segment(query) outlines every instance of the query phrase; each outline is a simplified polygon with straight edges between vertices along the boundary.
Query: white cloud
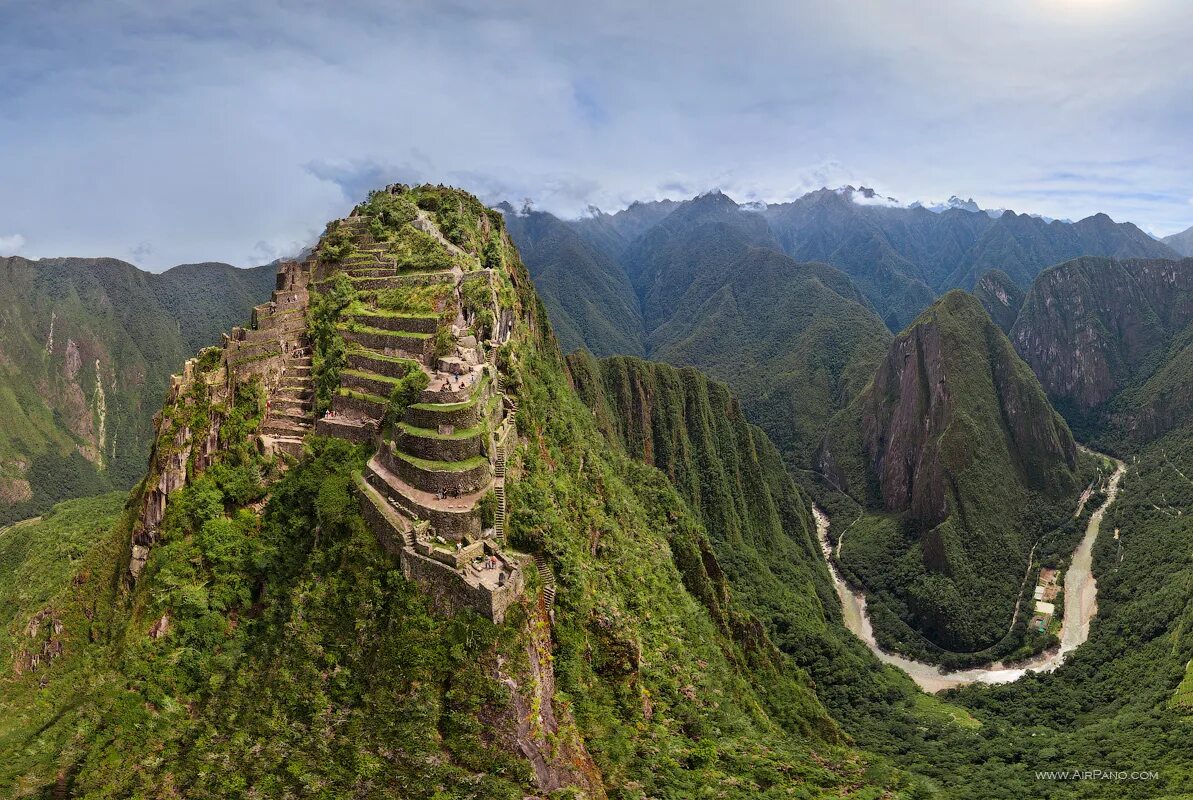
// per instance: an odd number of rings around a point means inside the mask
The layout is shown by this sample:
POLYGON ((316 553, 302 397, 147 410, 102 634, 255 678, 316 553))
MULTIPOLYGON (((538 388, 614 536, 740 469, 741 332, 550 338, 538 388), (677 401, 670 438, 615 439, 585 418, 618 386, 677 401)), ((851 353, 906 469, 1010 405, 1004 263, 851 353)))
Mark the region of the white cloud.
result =
POLYGON ((24 248, 27 243, 25 237, 19 234, 12 234, 14 235, 0 236, 0 256, 12 256, 17 254, 24 248))
POLYGON ((22 192, 0 193, 0 225, 29 237, 25 252, 38 255, 123 255, 147 241, 146 268, 211 259, 243 264, 311 238, 374 185, 403 178, 448 182, 473 190, 488 201, 534 197, 537 207, 573 217, 592 203, 611 212, 636 199, 690 196, 713 186, 748 201, 783 201, 823 186, 882 185, 900 197, 974 196, 981 204, 1077 219, 1098 211, 1165 229, 1193 225, 1187 201, 1193 166, 1186 132, 1193 128, 1193 60, 1186 57, 1193 5, 1185 0, 1140 0, 1080 17, 1042 10, 1038 0, 946 3, 932 15, 907 14, 901 3, 859 0, 860 13, 840 15, 833 0, 769 0, 739 5, 620 1, 499 4, 468 0, 449 3, 348 0, 338 5, 216 2, 149 4, 125 0, 109 6, 17 4, 5 10, 0 42, 6 68, 0 71, 0 186, 22 186, 22 192), (1106 175, 1115 193, 1039 177, 1061 169, 1106 175))

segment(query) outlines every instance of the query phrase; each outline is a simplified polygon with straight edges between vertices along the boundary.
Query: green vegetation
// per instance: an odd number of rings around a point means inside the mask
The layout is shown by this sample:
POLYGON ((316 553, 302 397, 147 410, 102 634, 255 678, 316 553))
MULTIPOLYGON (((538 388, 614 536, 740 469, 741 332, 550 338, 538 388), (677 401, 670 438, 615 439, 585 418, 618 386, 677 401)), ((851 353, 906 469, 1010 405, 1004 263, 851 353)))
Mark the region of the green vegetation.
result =
POLYGON ((386 407, 385 420, 386 424, 393 425, 402 419, 408 407, 414 403, 429 384, 429 377, 420 369, 410 371, 401 378, 394 381, 394 386, 390 393, 386 407))
POLYGON ((451 433, 441 433, 436 430, 416 427, 404 422, 400 422, 396 425, 400 430, 414 436, 447 440, 456 440, 472 438, 481 435, 485 430, 483 426, 455 430, 451 433))
POLYGON ((381 310, 391 310, 397 312, 435 314, 442 316, 454 313, 454 297, 451 284, 445 283, 433 283, 424 285, 403 287, 395 287, 377 290, 374 295, 376 307, 381 310))
POLYGON ((338 331, 344 313, 358 298, 352 284, 343 273, 336 273, 324 287, 322 292, 311 290, 307 318, 308 334, 313 350, 311 374, 315 392, 315 415, 324 413, 331 405, 332 397, 339 386, 341 369, 345 366, 347 349, 345 341, 338 331))
POLYGON ((955 290, 936 303, 892 343, 888 356, 865 391, 835 419, 817 462, 829 486, 845 490, 861 507, 835 506, 834 540, 849 526, 838 558, 847 577, 868 591, 876 634, 885 646, 954 666, 1006 655, 1017 647, 1023 634, 1007 636, 1016 603, 1027 588, 1024 577, 1032 547, 1039 537, 1070 518, 1079 487, 1087 485, 1077 475, 1077 450, 1065 422, 1053 411, 1035 378, 973 296, 955 290))
POLYGON ((474 469, 489 462, 486 456, 475 456, 465 460, 453 462, 428 460, 417 457, 410 454, 395 450, 394 452, 397 457, 415 466, 427 471, 443 471, 460 472, 474 469))
POLYGON ((338 264, 344 261, 356 252, 351 232, 339 220, 328 224, 323 236, 320 240, 318 248, 318 260, 324 264, 338 264))
MULTIPOLYGON (((72 500, 56 505, 42 516, 0 528, 0 619, 6 622, 31 616, 42 608, 78 570, 84 558, 99 541, 107 536, 118 520, 125 498, 124 493, 118 492, 72 500)), ((6 627, 0 630, 0 651, 7 652, 13 647, 12 632, 6 627)))

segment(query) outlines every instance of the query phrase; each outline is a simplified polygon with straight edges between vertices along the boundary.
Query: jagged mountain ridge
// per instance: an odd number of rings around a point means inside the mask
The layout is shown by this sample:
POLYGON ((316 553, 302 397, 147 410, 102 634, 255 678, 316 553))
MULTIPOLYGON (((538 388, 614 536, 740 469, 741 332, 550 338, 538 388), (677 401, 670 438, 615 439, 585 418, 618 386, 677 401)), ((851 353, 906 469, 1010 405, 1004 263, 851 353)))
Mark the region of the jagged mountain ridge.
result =
MULTIPOLYGON (((767 431, 791 464, 806 465, 828 417, 865 383, 889 335, 856 286, 842 272, 821 263, 798 264, 774 248, 775 240, 761 215, 744 212, 723 193, 710 193, 678 208, 632 244, 624 255, 637 265, 626 273, 634 292, 633 307, 642 309, 642 351, 654 359, 696 367, 729 384, 742 399, 748 413, 767 431)), ((524 227, 534 221, 521 217, 508 220, 514 240, 529 238, 524 227)), ((542 287, 549 309, 560 304, 550 298, 557 283, 542 287)), ((586 296, 585 301, 595 307, 614 300, 586 296)), ((602 345, 595 352, 606 355, 611 351, 602 345)))
MULTIPOLYGON (((652 228, 689 206, 706 204, 709 197, 725 198, 742 215, 762 216, 771 231, 753 236, 754 243, 778 247, 798 261, 821 261, 844 271, 860 287, 891 331, 899 331, 938 295, 952 288, 971 289, 991 268, 1003 270, 1024 290, 1045 267, 1085 255, 1117 257, 1171 258, 1175 252, 1129 223, 1115 223, 1102 213, 1076 222, 1062 222, 1008 211, 995 215, 954 206, 938 213, 923 207, 905 208, 875 202, 872 190, 848 188, 838 190, 820 189, 790 202, 741 207, 719 192, 711 192, 684 202, 640 203, 616 214, 594 213, 574 221, 564 221, 601 253, 623 266, 641 296, 643 287, 633 277, 642 272, 634 253, 634 241, 649 235, 652 228)), ((601 297, 596 305, 622 309, 631 301, 623 291, 601 297)), ((544 296, 553 314, 562 322, 567 316, 549 292, 544 296)), ((517 241, 521 237, 516 224, 511 227, 517 241)), ((584 325, 573 324, 582 334, 584 325)))
POLYGON ((15 257, 0 259, 0 415, 6 420, 0 435, 0 522, 34 515, 60 499, 129 486, 140 477, 152 438, 152 417, 169 386, 169 377, 196 348, 218 342, 221 332, 243 318, 266 295, 273 280, 274 266, 243 269, 216 263, 183 265, 157 275, 114 259, 44 259, 37 262, 15 257))

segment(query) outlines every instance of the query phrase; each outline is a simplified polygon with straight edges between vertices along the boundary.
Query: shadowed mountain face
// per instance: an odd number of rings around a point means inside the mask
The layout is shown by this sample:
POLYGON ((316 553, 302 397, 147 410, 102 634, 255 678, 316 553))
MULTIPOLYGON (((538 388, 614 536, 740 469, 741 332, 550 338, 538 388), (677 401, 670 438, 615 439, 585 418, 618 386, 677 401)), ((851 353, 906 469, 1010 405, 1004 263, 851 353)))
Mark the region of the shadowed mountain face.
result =
POLYGON ((1190 348, 1193 318, 1193 260, 1117 260, 1082 258, 1043 272, 1030 290, 1010 334, 1016 348, 1039 377, 1050 397, 1076 424, 1096 436, 1103 432, 1111 443, 1149 440, 1172 427, 1193 408, 1189 390, 1193 367, 1193 352, 1190 348))
POLYGON ((0 430, 0 522, 36 514, 56 500, 130 486, 142 475, 152 436, 152 418, 166 392, 170 376, 196 348, 217 343, 222 331, 247 319, 253 306, 267 298, 274 279, 273 265, 243 270, 224 264, 187 264, 160 274, 147 273, 115 259, 49 259, 38 261, 0 258, 0 417, 6 422, 0 430))
POLYGON ((892 342, 868 387, 834 420, 817 456, 817 469, 869 511, 885 513, 852 529, 841 559, 872 591, 889 592, 905 604, 910 622, 936 644, 951 650, 973 650, 990 645, 1005 633, 1033 537, 1028 534, 1051 504, 1070 498, 1076 487, 1077 448, 1065 422, 1053 411, 1037 380, 973 297, 956 290, 938 301, 892 342))
POLYGON ((569 352, 583 347, 598 355, 643 353, 642 324, 641 312, 628 277, 610 254, 617 249, 618 241, 605 242, 606 250, 595 246, 578 229, 546 213, 530 211, 515 215, 511 206, 500 206, 538 290, 550 307, 559 310, 551 316, 562 350, 569 352))

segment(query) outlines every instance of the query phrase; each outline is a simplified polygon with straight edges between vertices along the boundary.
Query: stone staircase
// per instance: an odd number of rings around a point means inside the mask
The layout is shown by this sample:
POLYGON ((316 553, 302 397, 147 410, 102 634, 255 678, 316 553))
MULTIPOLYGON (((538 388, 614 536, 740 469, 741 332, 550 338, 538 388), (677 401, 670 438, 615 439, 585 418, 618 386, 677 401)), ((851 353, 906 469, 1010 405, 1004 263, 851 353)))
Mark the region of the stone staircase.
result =
POLYGON ((303 355, 288 359, 278 384, 269 397, 269 410, 261 429, 262 434, 273 438, 275 444, 287 452, 301 451, 302 440, 314 427, 313 406, 313 385, 311 375, 311 356, 303 355))
POLYGON ((505 490, 503 482, 494 486, 494 492, 497 502, 497 506, 495 514, 494 533, 494 538, 498 543, 505 544, 506 502, 505 490))
POLYGON ((544 605, 553 621, 553 612, 556 596, 556 586, 554 574, 544 555, 541 551, 533 555, 537 571, 543 585, 542 594, 544 605))

